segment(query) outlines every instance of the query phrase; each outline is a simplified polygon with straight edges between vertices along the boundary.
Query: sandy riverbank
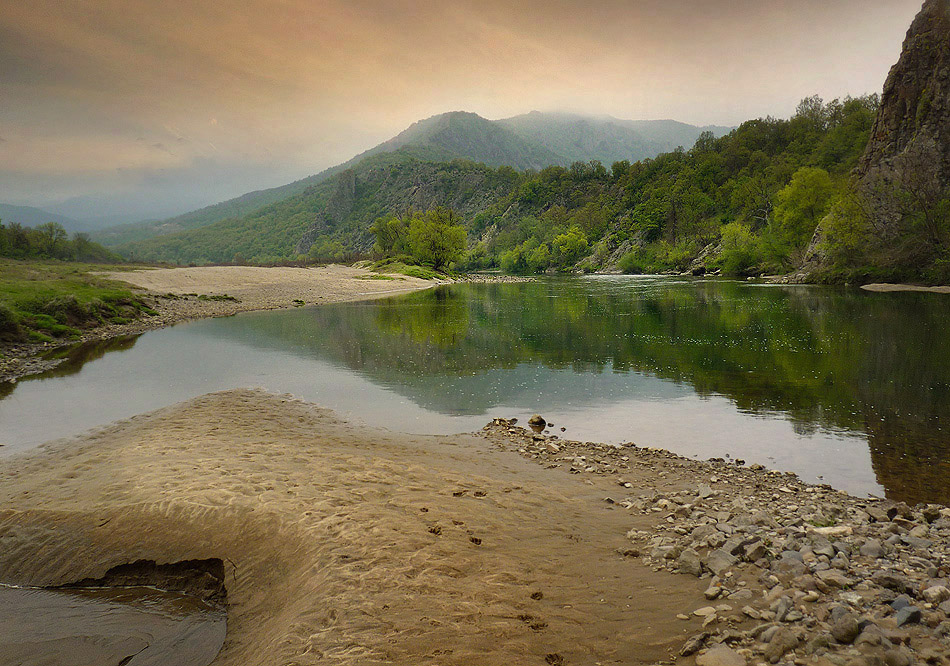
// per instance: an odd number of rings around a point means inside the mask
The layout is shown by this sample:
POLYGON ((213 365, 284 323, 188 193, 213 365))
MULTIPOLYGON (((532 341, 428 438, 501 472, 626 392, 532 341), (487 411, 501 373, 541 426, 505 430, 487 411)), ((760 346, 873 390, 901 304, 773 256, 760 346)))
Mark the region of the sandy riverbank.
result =
MULTIPOLYGON (((228 316, 244 311, 282 309, 311 305, 383 298, 429 288, 440 282, 401 275, 385 276, 364 269, 337 265, 309 268, 233 266, 148 269, 102 273, 104 277, 129 284, 140 294, 157 314, 120 325, 106 325, 87 331, 81 341, 88 341, 135 334, 201 318, 228 316)), ((56 345, 20 344, 7 346, 0 362, 0 381, 8 381, 54 367, 59 361, 45 360, 39 356, 56 345)))
POLYGON ((225 564, 229 611, 228 638, 216 664, 653 664, 675 653, 698 623, 670 621, 675 612, 689 613, 702 599, 702 585, 696 579, 657 573, 619 554, 631 517, 600 501, 615 479, 585 479, 540 466, 514 453, 499 451, 479 436, 427 437, 402 435, 350 424, 313 405, 256 391, 240 390, 210 395, 113 425, 33 455, 2 462, 0 476, 0 581, 51 586, 103 574, 113 566, 145 558, 162 562, 219 557, 225 564))
POLYGON ((904 284, 886 283, 876 283, 872 284, 861 285, 861 289, 872 292, 884 293, 891 292, 922 292, 950 294, 950 286, 924 286, 904 284))
POLYGON ((212 394, 118 423, 0 463, 0 582, 46 586, 100 577, 111 567, 137 561, 217 560, 222 562, 228 602, 228 637, 216 664, 634 664, 677 663, 719 666, 773 663, 860 666, 950 664, 950 509, 933 506, 908 507, 804 484, 793 476, 723 460, 695 462, 658 450, 566 441, 497 419, 480 433, 442 437, 410 436, 348 423, 312 404, 251 389, 212 394))

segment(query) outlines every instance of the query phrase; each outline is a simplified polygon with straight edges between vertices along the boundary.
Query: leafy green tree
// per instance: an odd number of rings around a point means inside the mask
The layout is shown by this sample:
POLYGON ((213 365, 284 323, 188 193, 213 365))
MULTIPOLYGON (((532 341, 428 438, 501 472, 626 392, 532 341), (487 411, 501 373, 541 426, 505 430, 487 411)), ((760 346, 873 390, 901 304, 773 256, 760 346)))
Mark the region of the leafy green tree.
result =
POLYGON ((35 228, 39 235, 42 249, 48 256, 53 257, 58 256, 61 244, 66 240, 68 236, 66 230, 59 224, 55 222, 47 222, 35 228))
POLYGON ((428 211, 420 217, 415 217, 409 222, 408 239, 411 253, 417 260, 436 269, 445 267, 459 259, 464 251, 466 243, 466 232, 464 227, 459 224, 456 216, 452 210, 441 207, 428 211))
POLYGON ((805 250, 822 218, 827 214, 836 197, 836 189, 830 175, 824 169, 813 167, 804 167, 796 172, 788 185, 778 193, 775 216, 779 232, 791 251, 799 255, 796 259, 801 259, 800 254, 805 250))
POLYGON ((582 256, 587 253, 589 246, 588 242, 582 231, 576 227, 572 227, 567 233, 561 234, 555 237, 552 243, 553 254, 554 260, 558 267, 565 268, 574 264, 582 256))

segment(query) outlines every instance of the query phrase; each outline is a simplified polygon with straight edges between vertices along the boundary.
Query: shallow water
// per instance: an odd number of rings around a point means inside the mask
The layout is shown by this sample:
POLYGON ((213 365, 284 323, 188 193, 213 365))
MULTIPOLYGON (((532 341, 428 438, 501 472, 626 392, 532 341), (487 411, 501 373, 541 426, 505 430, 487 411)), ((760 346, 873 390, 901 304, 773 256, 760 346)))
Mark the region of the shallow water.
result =
POLYGON ((476 430, 494 416, 523 418, 540 411, 570 438, 658 446, 692 457, 732 457, 798 473, 809 482, 823 481, 850 492, 884 494, 906 501, 950 501, 950 348, 946 334, 950 320, 950 298, 939 294, 904 293, 874 294, 856 290, 665 278, 596 276, 499 285, 454 285, 391 299, 206 320, 74 350, 69 361, 51 373, 8 387, 0 405, 0 440, 8 453, 211 391, 256 386, 300 396, 370 424, 416 433, 447 433, 476 430))
POLYGON ((0 666, 119 666, 208 666, 222 647, 226 632, 226 615, 224 611, 187 595, 148 588, 106 588, 71 590, 53 590, 8 587, 0 585, 0 666))

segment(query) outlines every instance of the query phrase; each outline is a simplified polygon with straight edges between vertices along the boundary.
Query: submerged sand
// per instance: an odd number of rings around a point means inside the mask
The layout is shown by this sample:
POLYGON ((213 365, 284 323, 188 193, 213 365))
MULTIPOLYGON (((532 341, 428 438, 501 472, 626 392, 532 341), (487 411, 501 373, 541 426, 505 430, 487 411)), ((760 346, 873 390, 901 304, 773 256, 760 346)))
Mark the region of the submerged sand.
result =
MULTIPOLYGON (((476 435, 430 437, 399 434, 344 422, 327 410, 290 398, 251 389, 212 394, 115 424, 24 457, 7 459, 0 469, 0 581, 45 586, 102 576, 109 567, 142 559, 163 562, 220 557, 225 562, 228 599, 228 637, 215 664, 636 664, 669 659, 698 628, 698 618, 683 622, 670 619, 704 604, 702 581, 655 571, 622 554, 632 517, 602 500, 616 485, 616 477, 583 477, 537 465, 476 435)), ((645 491, 667 484, 646 470, 627 479, 645 491)))
POLYGON ((861 288, 867 291, 883 293, 890 292, 922 292, 950 294, 950 286, 924 286, 905 284, 885 283, 864 284, 861 288))

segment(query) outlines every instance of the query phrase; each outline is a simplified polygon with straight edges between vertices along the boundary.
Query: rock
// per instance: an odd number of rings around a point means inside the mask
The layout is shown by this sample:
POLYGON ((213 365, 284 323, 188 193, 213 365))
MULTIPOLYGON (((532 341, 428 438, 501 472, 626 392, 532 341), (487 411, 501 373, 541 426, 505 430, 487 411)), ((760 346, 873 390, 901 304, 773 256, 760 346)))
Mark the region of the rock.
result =
POLYGON ((851 613, 847 613, 835 621, 831 627, 831 633, 835 640, 843 644, 852 644, 861 632, 859 624, 855 616, 851 613))
POLYGON ((853 585, 853 581, 839 571, 830 568, 829 570, 819 571, 815 574, 816 577, 827 585, 833 588, 837 588, 841 589, 849 587, 853 585))
POLYGON ((947 600, 950 599, 950 590, 949 588, 939 585, 930 587, 924 590, 922 594, 923 598, 928 602, 935 605, 938 605, 947 600))
POLYGON ((742 608, 741 611, 743 614, 753 619, 759 619, 761 616, 759 612, 755 609, 747 605, 742 608))
POLYGON ((733 649, 723 645, 717 645, 697 657, 695 662, 699 666, 745 666, 747 660, 733 649))
POLYGON ((738 562, 737 558, 724 550, 718 549, 709 553, 704 562, 705 566, 716 575, 720 575, 738 562))
POLYGON ((689 656, 695 653, 703 647, 710 634, 707 632, 702 632, 691 637, 687 640, 680 652, 680 656, 689 656))
POLYGON ((722 587, 715 585, 711 585, 704 591, 704 595, 707 600, 714 600, 719 597, 722 592, 722 587))
POLYGON ((894 591, 900 593, 910 593, 913 589, 913 585, 904 577, 890 572, 880 571, 872 575, 871 581, 877 585, 894 591))
POLYGON ((804 649, 807 654, 814 654, 821 651, 826 650, 833 644, 833 637, 827 633, 821 633, 811 638, 807 643, 804 649))
POLYGON ((677 567, 679 571, 698 577, 701 576, 703 571, 702 564, 699 554, 691 548, 686 548, 679 556, 677 560, 677 567))
POLYGON ((560 452, 560 447, 554 443, 548 442, 545 446, 546 451, 551 454, 556 454, 560 452))
POLYGON ((699 617, 707 617, 716 613, 716 608, 709 606, 703 607, 693 611, 692 615, 699 617))
POLYGON ((543 427, 546 425, 546 421, 541 415, 535 414, 529 418, 528 423, 530 425, 539 426, 543 427))
POLYGON ((802 640, 801 632, 788 628, 779 628, 773 634, 764 652, 765 659, 774 665, 788 652, 795 649, 801 644, 802 640))
POLYGON ((698 487, 696 492, 700 499, 705 499, 711 497, 715 495, 715 491, 707 484, 700 484, 698 487))
POLYGON ((913 601, 911 598, 906 595, 900 595, 889 604, 894 611, 898 611, 908 606, 912 605, 913 601))
POLYGON ((920 609, 914 606, 906 606, 900 610, 894 615, 894 619, 899 628, 908 624, 916 624, 920 622, 922 615, 922 613, 920 609))
POLYGON ((906 648, 900 647, 896 647, 886 651, 884 655, 884 659, 886 666, 911 666, 914 660, 912 655, 906 648))
POLYGON ((862 556, 869 557, 877 559, 883 557, 884 553, 884 548, 881 542, 876 539, 870 539, 860 547, 859 552, 862 556))
POLYGON ((950 601, 946 601, 941 604, 940 603, 939 609, 946 615, 950 616, 950 601))
POLYGON ((836 537, 849 536, 853 534, 853 530, 850 526, 844 525, 835 526, 811 528, 811 532, 817 535, 832 538, 836 537))

